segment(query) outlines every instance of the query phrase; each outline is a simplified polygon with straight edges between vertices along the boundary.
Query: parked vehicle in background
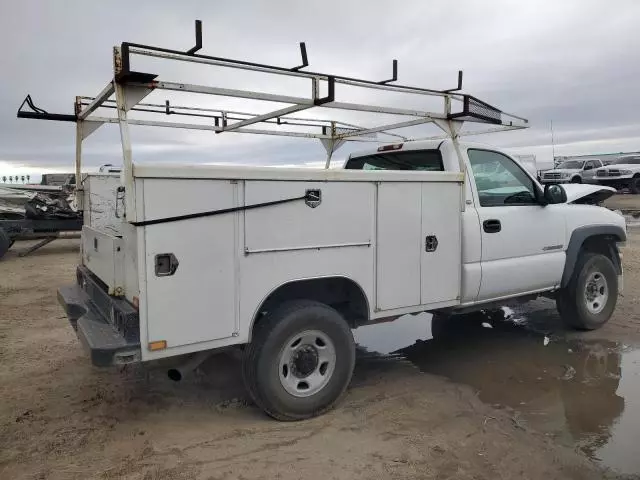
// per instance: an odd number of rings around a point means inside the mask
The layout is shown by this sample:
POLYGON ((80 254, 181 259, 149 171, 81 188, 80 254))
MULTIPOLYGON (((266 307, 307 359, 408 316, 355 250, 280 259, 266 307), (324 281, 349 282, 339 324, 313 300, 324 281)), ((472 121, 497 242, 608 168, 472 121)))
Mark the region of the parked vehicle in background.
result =
POLYGON ((71 185, 75 185, 75 174, 71 173, 58 173, 54 174, 42 174, 40 185, 59 186, 71 185))
POLYGON ((627 156, 615 160, 608 165, 597 169, 595 179, 598 184, 613 187, 619 189, 628 188, 632 194, 640 194, 640 156, 627 156))
POLYGON ((542 184, 559 183, 594 183, 595 171, 603 165, 601 160, 568 160, 563 162, 554 169, 543 172, 540 180, 542 184))

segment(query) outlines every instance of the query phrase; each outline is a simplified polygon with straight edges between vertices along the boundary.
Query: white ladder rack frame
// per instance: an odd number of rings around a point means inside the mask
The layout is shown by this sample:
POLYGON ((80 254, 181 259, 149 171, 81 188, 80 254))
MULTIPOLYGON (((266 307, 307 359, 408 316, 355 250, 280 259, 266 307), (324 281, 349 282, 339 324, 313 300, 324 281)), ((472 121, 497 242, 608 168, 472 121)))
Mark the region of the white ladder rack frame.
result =
MULTIPOLYGON (((293 68, 289 68, 196 54, 202 46, 200 21, 196 21, 196 46, 186 52, 139 44, 125 43, 113 49, 114 77, 96 97, 77 96, 74 105, 75 115, 51 114, 34 106, 29 95, 18 110, 18 117, 76 122, 76 155, 75 162, 77 189, 81 191, 82 143, 94 130, 107 123, 119 123, 123 156, 122 180, 125 191, 126 221, 136 222, 134 168, 129 130, 129 125, 136 125, 210 131, 218 134, 230 132, 320 139, 327 152, 326 168, 329 168, 332 153, 347 141, 380 142, 376 134, 384 134, 392 139, 411 140, 392 130, 423 124, 433 123, 444 132, 444 136, 453 139, 457 152, 459 136, 527 128, 528 120, 506 113, 470 95, 459 92, 462 87, 462 72, 459 72, 457 89, 437 90, 388 83, 397 81, 397 61, 393 61, 393 78, 380 82, 300 70, 307 67, 306 47, 300 43, 303 65, 293 68), (155 74, 136 72, 130 69, 130 57, 134 55, 265 73, 311 80, 309 98, 159 80, 155 74), (228 110, 166 104, 142 103, 143 99, 154 90, 178 91, 277 103, 288 105, 267 113, 257 114, 228 110), (437 112, 360 103, 339 102, 334 99, 337 85, 440 98, 443 102, 441 111, 437 112), (336 120, 292 116, 292 114, 317 107, 347 111, 353 111, 400 116, 405 120, 369 127, 363 127, 336 120), (146 120, 129 118, 129 111, 138 111, 164 116, 173 115, 179 117, 189 116, 210 119, 211 123, 187 123, 156 119, 146 120), (489 124, 492 128, 481 131, 460 132, 464 122, 489 124), (113 116, 98 116, 94 113, 100 108, 115 109, 117 114, 113 116), (462 111, 452 111, 452 100, 462 103, 462 111), (327 96, 323 97, 319 93, 326 83, 327 96), (287 129, 287 125, 301 128, 307 131, 287 129), (33 111, 22 111, 26 102, 33 111), (278 127, 269 129, 260 126, 278 127)), ((464 168, 460 153, 461 172, 464 168)))

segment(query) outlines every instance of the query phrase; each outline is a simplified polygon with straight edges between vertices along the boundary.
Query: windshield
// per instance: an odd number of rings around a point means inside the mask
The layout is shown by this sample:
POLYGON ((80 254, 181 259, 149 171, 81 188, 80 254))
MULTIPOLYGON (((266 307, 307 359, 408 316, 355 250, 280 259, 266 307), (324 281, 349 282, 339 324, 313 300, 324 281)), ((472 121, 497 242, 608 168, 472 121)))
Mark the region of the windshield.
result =
POLYGON ((372 170, 408 170, 431 171, 443 171, 444 169, 440 150, 412 150, 410 151, 392 151, 349 159, 345 167, 347 169, 372 170))
POLYGON ((582 169, 584 164, 584 161, 567 161, 562 163, 556 168, 561 169, 582 169))
POLYGON ((625 164, 640 165, 640 157, 623 157, 616 160, 611 163, 612 165, 619 164, 625 164))

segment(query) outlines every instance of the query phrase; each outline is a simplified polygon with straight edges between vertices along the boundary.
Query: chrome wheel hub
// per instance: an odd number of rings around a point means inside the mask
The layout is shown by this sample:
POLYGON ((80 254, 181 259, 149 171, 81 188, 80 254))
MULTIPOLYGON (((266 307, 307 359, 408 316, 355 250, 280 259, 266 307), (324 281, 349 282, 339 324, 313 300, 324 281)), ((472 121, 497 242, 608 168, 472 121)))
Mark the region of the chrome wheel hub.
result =
POLYGON ((606 279, 602 273, 598 272, 591 272, 585 285, 584 297, 588 311, 593 314, 599 314, 604 308, 607 302, 608 296, 608 287, 606 279))
POLYGON ((321 331, 310 330, 295 334, 286 342, 280 354, 279 361, 279 378, 282 386, 290 394, 297 397, 305 397, 310 396, 318 392, 327 385, 334 371, 336 359, 335 346, 329 337, 321 331))

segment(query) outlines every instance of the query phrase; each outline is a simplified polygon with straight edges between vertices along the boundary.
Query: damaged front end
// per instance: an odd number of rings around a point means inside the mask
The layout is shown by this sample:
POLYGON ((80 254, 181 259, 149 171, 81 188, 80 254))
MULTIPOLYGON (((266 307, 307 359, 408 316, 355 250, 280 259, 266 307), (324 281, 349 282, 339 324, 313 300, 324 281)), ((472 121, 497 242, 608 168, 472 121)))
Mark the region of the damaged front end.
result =
POLYGON ((599 205, 607 199, 614 195, 617 191, 613 188, 599 185, 581 184, 566 184, 562 186, 567 195, 567 199, 566 203, 582 204, 595 205, 599 205))

